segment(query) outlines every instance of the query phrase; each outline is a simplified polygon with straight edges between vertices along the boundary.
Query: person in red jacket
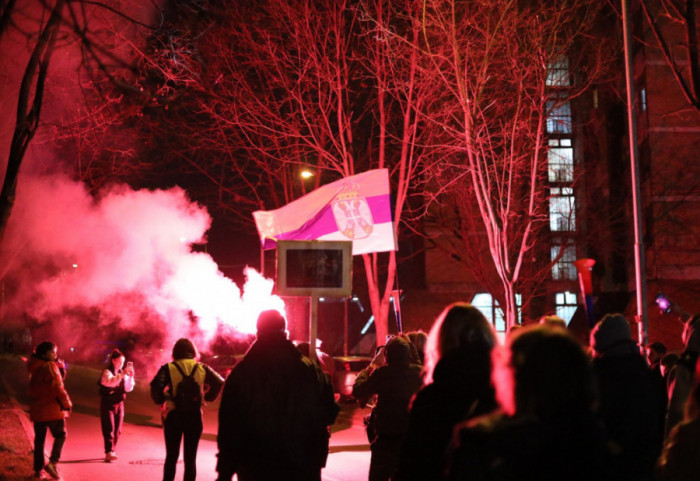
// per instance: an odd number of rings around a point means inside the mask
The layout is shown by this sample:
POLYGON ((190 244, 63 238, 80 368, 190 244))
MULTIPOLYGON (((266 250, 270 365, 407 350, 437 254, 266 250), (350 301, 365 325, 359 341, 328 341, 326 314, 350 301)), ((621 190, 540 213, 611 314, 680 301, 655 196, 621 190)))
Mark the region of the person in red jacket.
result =
POLYGON ((34 444, 34 478, 43 479, 44 471, 56 480, 60 477, 56 465, 60 459, 62 449, 66 439, 66 425, 65 418, 73 406, 62 381, 65 374, 65 368, 62 362, 57 359, 57 346, 52 342, 41 342, 35 349, 27 365, 30 374, 29 389, 29 414, 34 426, 35 439, 34 444), (44 447, 47 430, 51 432, 54 440, 48 464, 44 465, 44 447))

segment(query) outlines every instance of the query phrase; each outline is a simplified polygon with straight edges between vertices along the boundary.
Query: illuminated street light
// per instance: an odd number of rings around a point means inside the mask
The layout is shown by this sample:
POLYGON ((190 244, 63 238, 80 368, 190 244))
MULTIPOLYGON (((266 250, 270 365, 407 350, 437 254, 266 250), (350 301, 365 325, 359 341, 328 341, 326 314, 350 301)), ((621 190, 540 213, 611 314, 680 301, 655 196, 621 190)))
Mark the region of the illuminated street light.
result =
POLYGON ((301 178, 305 180, 310 178, 314 176, 314 173, 311 171, 305 169, 300 172, 300 174, 301 178))

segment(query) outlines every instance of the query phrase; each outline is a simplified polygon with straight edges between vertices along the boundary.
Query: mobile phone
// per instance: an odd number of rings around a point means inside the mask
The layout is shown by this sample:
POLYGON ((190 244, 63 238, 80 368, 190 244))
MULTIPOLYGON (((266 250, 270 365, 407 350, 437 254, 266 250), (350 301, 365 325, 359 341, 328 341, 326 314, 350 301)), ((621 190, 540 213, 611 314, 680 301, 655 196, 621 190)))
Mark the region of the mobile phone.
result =
POLYGON ((671 312, 672 308, 670 300, 662 293, 656 294, 655 301, 656 303, 662 313, 667 314, 671 312))
POLYGON ((126 363, 126 370, 129 371, 133 371, 133 362, 130 361, 126 363))

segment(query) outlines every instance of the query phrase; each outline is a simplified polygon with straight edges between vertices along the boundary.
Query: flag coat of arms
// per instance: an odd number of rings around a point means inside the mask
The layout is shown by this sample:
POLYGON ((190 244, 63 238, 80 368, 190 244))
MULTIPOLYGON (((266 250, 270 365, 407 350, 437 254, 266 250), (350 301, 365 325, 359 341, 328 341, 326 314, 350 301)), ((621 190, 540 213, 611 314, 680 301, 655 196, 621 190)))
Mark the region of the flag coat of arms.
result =
POLYGON ((278 209, 270 211, 257 211, 253 214, 263 247, 267 249, 274 248, 277 240, 326 240, 330 241, 349 240, 353 242, 353 255, 396 250, 396 239, 392 218, 388 169, 375 169, 339 180, 323 186, 296 200, 278 209))

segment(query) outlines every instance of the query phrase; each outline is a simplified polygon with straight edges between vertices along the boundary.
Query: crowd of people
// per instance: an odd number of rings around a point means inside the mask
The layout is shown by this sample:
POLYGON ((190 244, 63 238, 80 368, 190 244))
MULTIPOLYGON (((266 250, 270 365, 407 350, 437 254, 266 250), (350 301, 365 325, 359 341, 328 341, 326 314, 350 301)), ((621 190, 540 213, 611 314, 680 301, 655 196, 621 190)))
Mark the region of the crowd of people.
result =
MULTIPOLYGON (((511 330, 502 346, 493 328, 478 309, 464 302, 446 306, 428 333, 414 332, 392 336, 355 380, 352 393, 361 405, 374 405, 366 421, 371 456, 368 481, 597 479, 667 481, 700 479, 700 390, 698 360, 700 352, 700 315, 684 321, 684 352, 673 358, 659 341, 640 347, 632 338, 629 324, 621 314, 606 314, 591 331, 589 346, 584 346, 568 332, 565 322, 553 315, 541 319, 539 323, 511 330)), ((173 481, 183 443, 184 481, 195 481, 197 449, 203 429, 201 403, 221 398, 217 443, 217 481, 259 481, 268 480, 319 481, 329 453, 330 428, 339 413, 330 378, 320 362, 288 339, 285 317, 273 309, 258 316, 256 341, 226 379, 201 362, 194 342, 182 337, 173 345, 172 361, 161 366, 150 384, 152 400, 161 408, 166 453, 162 480, 173 481)), ((66 437, 65 417, 73 406, 63 384, 65 368, 52 341, 37 345, 29 362, 30 415, 35 430, 34 465, 35 478, 59 477, 57 466, 66 437), (47 430, 55 438, 48 461, 43 457, 47 430)), ((136 384, 133 366, 118 349, 113 351, 99 379, 100 413, 106 463, 114 461, 124 416, 124 399, 136 384)))

